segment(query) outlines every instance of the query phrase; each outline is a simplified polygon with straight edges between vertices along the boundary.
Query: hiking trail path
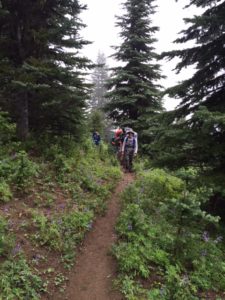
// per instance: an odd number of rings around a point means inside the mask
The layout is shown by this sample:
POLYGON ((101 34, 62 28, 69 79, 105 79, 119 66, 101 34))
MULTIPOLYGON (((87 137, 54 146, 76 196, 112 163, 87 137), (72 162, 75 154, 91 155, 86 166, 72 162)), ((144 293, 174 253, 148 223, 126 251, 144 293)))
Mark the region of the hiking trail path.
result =
POLYGON ((113 281, 116 277, 116 262, 110 253, 112 246, 116 240, 115 226, 120 212, 120 195, 127 185, 134 180, 134 175, 130 173, 125 173, 122 178, 118 183, 114 193, 111 195, 111 199, 108 201, 105 216, 98 216, 94 222, 92 230, 87 233, 77 257, 75 265, 68 275, 69 281, 65 292, 53 296, 52 300, 124 300, 123 296, 113 288, 113 281))

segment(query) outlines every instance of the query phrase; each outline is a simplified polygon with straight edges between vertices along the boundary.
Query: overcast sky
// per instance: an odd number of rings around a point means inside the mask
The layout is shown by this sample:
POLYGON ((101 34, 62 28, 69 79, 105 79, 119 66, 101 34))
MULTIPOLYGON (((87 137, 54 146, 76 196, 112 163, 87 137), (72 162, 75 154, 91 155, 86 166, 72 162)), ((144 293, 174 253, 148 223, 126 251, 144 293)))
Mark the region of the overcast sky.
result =
MULTIPOLYGON (((116 17, 114 16, 123 14, 121 7, 122 0, 79 0, 83 4, 87 4, 88 8, 80 17, 87 26, 81 33, 82 37, 94 43, 85 47, 82 52, 91 60, 96 61, 97 55, 99 51, 105 53, 107 60, 107 65, 111 67, 116 63, 109 56, 115 51, 110 47, 120 45, 121 41, 119 37, 119 32, 120 28, 115 27, 116 17)), ((189 1, 187 0, 180 0, 177 2, 174 0, 158 0, 154 2, 158 6, 157 11, 153 18, 153 24, 159 27, 160 29, 155 36, 158 41, 155 45, 156 51, 158 53, 169 50, 178 48, 178 45, 174 45, 172 42, 178 37, 177 33, 186 27, 183 21, 183 17, 191 17, 198 12, 193 9, 182 9, 189 1)), ((179 81, 190 76, 192 72, 191 70, 184 70, 181 75, 176 75, 173 69, 176 61, 172 62, 160 61, 163 75, 168 77, 160 82, 165 88, 175 84, 179 81)), ((178 102, 174 100, 165 99, 165 107, 168 109, 172 109, 178 102)))

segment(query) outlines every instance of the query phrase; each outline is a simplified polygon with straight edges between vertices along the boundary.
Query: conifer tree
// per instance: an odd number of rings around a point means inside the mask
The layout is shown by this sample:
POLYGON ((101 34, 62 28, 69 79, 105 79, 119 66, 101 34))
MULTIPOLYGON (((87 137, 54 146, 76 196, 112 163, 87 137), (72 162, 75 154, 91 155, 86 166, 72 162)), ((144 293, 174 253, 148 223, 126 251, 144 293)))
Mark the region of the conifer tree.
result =
POLYGON ((83 26, 78 17, 80 13, 85 7, 76 0, 43 1, 39 0, 32 1, 28 0, 0 0, 0 78, 1 98, 0 107, 10 112, 11 117, 16 121, 19 138, 23 140, 27 138, 29 131, 63 133, 73 132, 80 125, 87 96, 87 87, 84 83, 82 72, 88 66, 88 60, 79 56, 78 52, 86 42, 79 37, 79 30, 83 26))
POLYGON ((122 65, 114 68, 110 79, 108 85, 109 90, 107 94, 110 101, 106 106, 106 110, 111 118, 121 125, 126 125, 131 126, 138 131, 145 126, 146 119, 157 112, 161 111, 162 107, 160 96, 160 86, 156 83, 161 77, 160 68, 156 61, 157 55, 154 51, 153 45, 156 40, 154 36, 158 29, 156 26, 152 26, 150 17, 155 13, 155 7, 152 0, 128 0, 123 3, 124 15, 118 18, 117 26, 121 28, 120 36, 122 40, 121 46, 115 47, 116 53, 112 56, 122 65))
POLYGON ((92 109, 101 109, 105 105, 107 100, 106 100, 105 96, 106 92, 106 83, 109 77, 108 74, 108 68, 106 64, 106 58, 104 54, 104 53, 99 52, 97 58, 96 65, 93 71, 92 76, 93 91, 91 95, 90 104, 89 104, 92 109))
POLYGON ((180 61, 176 67, 178 73, 182 69, 191 65, 195 66, 196 72, 191 78, 183 81, 178 85, 168 90, 169 94, 178 98, 182 100, 181 101, 178 107, 176 116, 185 116, 197 110, 200 105, 205 105, 210 111, 225 111, 225 107, 223 103, 223 98, 225 86, 225 76, 224 67, 225 57, 224 52, 225 32, 224 34, 225 26, 224 18, 225 16, 225 1, 213 1, 209 0, 205 1, 194 0, 190 1, 190 5, 195 5, 205 10, 202 15, 189 19, 185 19, 186 23, 190 24, 189 28, 180 32, 183 36, 175 41, 177 43, 185 43, 191 41, 195 42, 195 46, 181 50, 177 50, 165 53, 161 56, 172 58, 179 57, 180 61))
POLYGON ((194 46, 180 50, 163 53, 163 56, 171 59, 178 56, 180 60, 176 67, 177 72, 190 65, 194 65, 196 70, 192 77, 169 89, 168 92, 171 97, 175 97, 182 100, 174 112, 169 114, 167 121, 158 133, 158 140, 153 147, 156 152, 155 157, 157 161, 174 167, 178 167, 184 165, 197 165, 208 171, 224 173, 225 167, 225 107, 224 103, 225 87, 225 73, 224 69, 225 59, 224 44, 225 46, 225 1, 192 0, 189 5, 195 5, 203 9, 203 14, 186 20, 189 27, 181 32, 182 36, 176 40, 176 43, 196 42, 194 46))

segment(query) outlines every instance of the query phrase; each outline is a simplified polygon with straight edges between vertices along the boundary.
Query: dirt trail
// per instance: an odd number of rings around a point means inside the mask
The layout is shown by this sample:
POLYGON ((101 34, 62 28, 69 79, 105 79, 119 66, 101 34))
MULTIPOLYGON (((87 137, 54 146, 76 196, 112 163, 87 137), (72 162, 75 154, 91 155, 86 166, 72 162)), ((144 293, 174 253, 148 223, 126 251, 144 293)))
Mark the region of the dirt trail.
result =
POLYGON ((116 237, 114 229, 120 210, 119 199, 119 195, 128 184, 133 181, 134 177, 133 175, 128 173, 129 174, 124 174, 122 179, 119 183, 108 205, 106 213, 103 217, 99 217, 94 224, 93 229, 87 234, 82 247, 81 253, 78 255, 76 264, 73 271, 70 276, 68 286, 64 294, 54 296, 54 300, 121 300, 123 299, 122 295, 114 290, 112 282, 116 275, 116 263, 112 256, 109 253, 113 244, 116 240, 116 237))

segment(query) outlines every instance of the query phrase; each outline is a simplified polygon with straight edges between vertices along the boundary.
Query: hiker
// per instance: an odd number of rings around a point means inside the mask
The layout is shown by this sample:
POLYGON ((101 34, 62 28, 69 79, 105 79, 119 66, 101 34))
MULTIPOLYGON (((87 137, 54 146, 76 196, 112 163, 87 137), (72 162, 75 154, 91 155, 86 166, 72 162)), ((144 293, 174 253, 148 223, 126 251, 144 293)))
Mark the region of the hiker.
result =
POLYGON ((137 145, 138 147, 138 136, 137 132, 133 131, 133 129, 129 127, 126 127, 125 130, 126 135, 129 130, 130 130, 134 132, 134 138, 136 139, 137 145))
POLYGON ((100 143, 101 139, 100 134, 96 131, 94 131, 92 137, 94 144, 98 146, 100 143))
POLYGON ((117 156, 120 162, 121 162, 122 146, 125 135, 125 131, 121 128, 117 128, 115 132, 114 136, 112 140, 112 145, 115 146, 117 156))
POLYGON ((124 164, 126 171, 132 172, 133 163, 133 159, 137 154, 138 147, 137 138, 137 134, 135 138, 135 133, 131 128, 126 130, 126 138, 125 136, 124 141, 122 147, 122 156, 124 159, 124 164))

